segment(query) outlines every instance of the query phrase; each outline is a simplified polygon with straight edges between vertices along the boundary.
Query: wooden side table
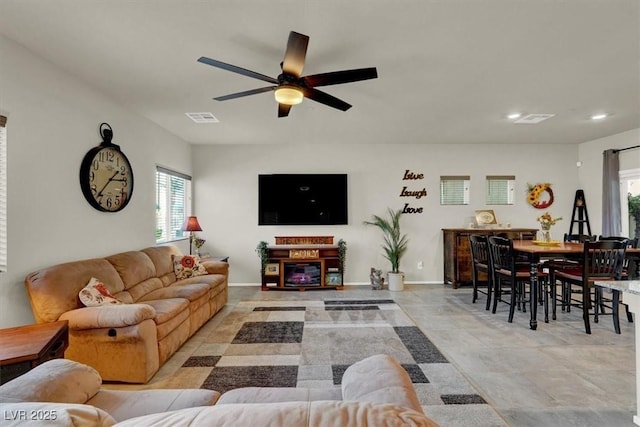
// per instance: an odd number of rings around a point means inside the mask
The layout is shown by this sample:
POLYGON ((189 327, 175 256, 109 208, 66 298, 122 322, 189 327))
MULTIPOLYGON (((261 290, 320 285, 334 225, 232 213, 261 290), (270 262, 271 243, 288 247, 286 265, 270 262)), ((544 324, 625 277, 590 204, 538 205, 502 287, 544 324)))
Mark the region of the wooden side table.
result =
POLYGON ((25 373, 40 364, 52 359, 64 358, 64 352, 68 346, 68 321, 54 322, 23 326, 4 329, 0 329, 0 384, 5 383, 25 373))

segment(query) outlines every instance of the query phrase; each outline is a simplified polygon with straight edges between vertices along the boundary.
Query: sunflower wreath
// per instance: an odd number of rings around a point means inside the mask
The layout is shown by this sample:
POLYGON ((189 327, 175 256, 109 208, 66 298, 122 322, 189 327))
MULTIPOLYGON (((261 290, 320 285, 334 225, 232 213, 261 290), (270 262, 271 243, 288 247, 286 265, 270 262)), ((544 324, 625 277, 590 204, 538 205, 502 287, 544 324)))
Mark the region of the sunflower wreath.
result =
POLYGON ((545 209, 552 205, 554 201, 554 195, 550 183, 539 183, 535 185, 528 184, 528 191, 527 202, 532 206, 537 209, 545 209), (543 200, 540 199, 545 192, 549 196, 543 200))

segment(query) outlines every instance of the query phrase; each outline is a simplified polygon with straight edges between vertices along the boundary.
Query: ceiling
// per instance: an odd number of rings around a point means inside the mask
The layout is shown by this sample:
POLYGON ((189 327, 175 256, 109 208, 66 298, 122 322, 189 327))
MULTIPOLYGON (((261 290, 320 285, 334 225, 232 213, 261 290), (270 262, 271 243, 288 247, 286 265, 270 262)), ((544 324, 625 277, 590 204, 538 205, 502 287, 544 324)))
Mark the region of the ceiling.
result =
POLYGON ((637 0, 175 0, 0 0, 0 33, 18 43, 186 141, 196 144, 293 143, 543 143, 548 144, 579 143, 640 127, 640 8, 637 0), (293 108, 288 118, 277 118, 277 106, 271 92, 223 102, 213 101, 213 97, 265 86, 264 82, 196 62, 202 55, 275 77, 279 74, 288 35, 291 30, 311 36, 303 75, 373 66, 377 67, 379 79, 321 88, 354 106, 345 113, 308 100, 293 108), (514 124, 504 116, 516 110, 526 114, 556 114, 540 124, 514 124), (211 112, 221 121, 215 124, 195 124, 184 113, 211 112), (595 122, 588 118, 599 111, 611 114, 607 119, 595 122))

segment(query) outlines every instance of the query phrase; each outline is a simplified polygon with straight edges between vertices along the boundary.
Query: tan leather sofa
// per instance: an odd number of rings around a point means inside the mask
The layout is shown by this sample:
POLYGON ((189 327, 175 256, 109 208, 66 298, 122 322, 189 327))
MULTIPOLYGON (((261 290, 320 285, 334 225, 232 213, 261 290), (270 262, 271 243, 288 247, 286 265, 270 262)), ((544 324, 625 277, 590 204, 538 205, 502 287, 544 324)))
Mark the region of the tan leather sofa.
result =
POLYGON ((160 246, 116 254, 103 258, 82 260, 51 266, 29 274, 24 280, 35 319, 38 323, 69 320, 69 345, 64 357, 93 367, 99 372, 103 380, 133 383, 145 383, 157 372, 160 366, 205 323, 224 307, 228 299, 228 263, 216 261, 202 261, 209 274, 177 280, 174 272, 173 257, 183 255, 175 246, 160 246), (85 307, 77 296, 93 277, 102 281, 112 295, 125 304, 85 307))
MULTIPOLYGON (((62 378, 54 376, 57 369, 47 369, 46 363, 0 387, 0 408, 3 413, 11 415, 5 421, 9 427, 22 427, 30 424, 11 416, 25 410, 30 414, 57 414, 47 425, 54 426, 89 425, 94 426, 152 426, 156 427, 229 426, 305 426, 322 427, 409 426, 438 427, 436 423, 424 414, 408 374, 393 356, 375 355, 356 363, 344 371, 341 388, 334 389, 290 388, 241 388, 225 392, 214 404, 207 401, 219 397, 203 395, 204 390, 183 390, 184 393, 193 393, 178 404, 172 403, 172 409, 163 410, 175 390, 110 391, 111 395, 106 395, 104 390, 100 390, 95 378, 86 373, 76 378, 87 379, 71 383, 72 376, 62 378), (65 390, 65 386, 75 389, 73 393, 65 390), (44 375, 33 375, 38 368, 44 375), (46 371, 52 374, 46 379, 46 371), (155 400, 152 393, 158 393, 155 400)), ((75 370, 83 370, 81 365, 69 367, 75 370)))

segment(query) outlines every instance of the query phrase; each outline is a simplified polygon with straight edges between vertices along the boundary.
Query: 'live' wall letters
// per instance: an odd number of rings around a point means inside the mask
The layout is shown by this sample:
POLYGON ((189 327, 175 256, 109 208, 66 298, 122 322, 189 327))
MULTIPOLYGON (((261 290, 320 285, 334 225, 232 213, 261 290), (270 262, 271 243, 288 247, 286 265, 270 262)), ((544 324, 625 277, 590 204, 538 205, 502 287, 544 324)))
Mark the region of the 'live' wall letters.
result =
MULTIPOLYGON (((426 186, 419 190, 409 190, 407 186, 403 186, 402 191, 401 189, 400 197, 413 197, 416 199, 420 199, 427 196, 426 186)), ((421 173, 415 173, 408 169, 404 172, 403 181, 409 181, 420 180, 424 179, 424 175, 421 173)), ((411 207, 409 203, 405 203, 403 209, 402 213, 419 214, 423 213, 423 207, 411 207)))

